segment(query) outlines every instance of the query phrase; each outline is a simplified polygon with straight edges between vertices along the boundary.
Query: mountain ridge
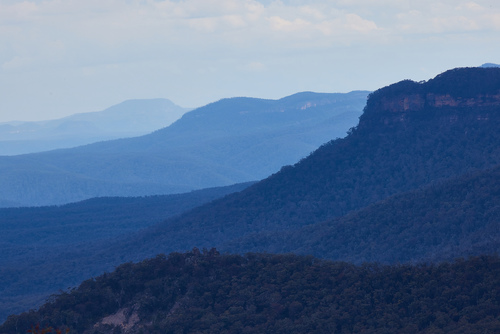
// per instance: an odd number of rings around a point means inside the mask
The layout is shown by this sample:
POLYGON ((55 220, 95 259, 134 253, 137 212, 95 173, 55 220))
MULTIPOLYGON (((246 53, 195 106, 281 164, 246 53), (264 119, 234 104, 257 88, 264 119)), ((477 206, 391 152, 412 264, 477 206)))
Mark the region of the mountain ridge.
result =
MULTIPOLYGON (((359 124, 347 137, 329 142, 295 165, 282 168, 279 172, 237 194, 196 209, 177 219, 167 221, 131 240, 130 244, 155 246, 167 252, 179 249, 188 249, 193 246, 208 247, 263 231, 269 232, 290 229, 341 216, 388 197, 476 170, 491 168, 500 164, 500 150, 497 144, 500 140, 500 114, 495 106, 467 106, 428 108, 425 114, 406 111, 404 121, 400 121, 400 115, 396 116, 397 121, 387 123, 384 118, 395 116, 392 112, 372 110, 379 91, 371 95, 359 124), (462 116, 455 122, 441 121, 457 114, 462 116), (477 116, 485 113, 491 115, 487 120, 477 116), (171 246, 164 249, 166 243, 171 246)), ((496 90, 500 89, 495 81, 489 84, 496 90)), ((144 249, 144 256, 154 255, 144 249)), ((500 71, 494 70, 494 74, 500 78, 500 71)), ((452 73, 455 78, 462 70, 452 73)), ((407 81, 399 84, 406 86, 407 81)))
MULTIPOLYGON (((270 238, 267 243, 273 243, 272 251, 307 251, 315 248, 315 255, 328 257, 332 253, 342 253, 338 260, 357 255, 349 248, 356 248, 356 237, 363 236, 363 231, 352 232, 353 244, 336 248, 340 234, 331 236, 329 229, 346 229, 356 225, 353 218, 370 218, 370 210, 388 203, 404 212, 404 205, 416 198, 426 197, 430 190, 455 195, 446 182, 466 184, 470 173, 477 173, 487 187, 483 193, 491 203, 483 205, 479 195, 476 202, 465 197, 452 202, 450 197, 433 195, 446 202, 422 202, 425 219, 438 222, 449 213, 457 216, 456 228, 467 232, 474 220, 466 220, 471 210, 481 213, 484 208, 493 215, 498 211, 499 196, 495 187, 500 163, 500 111, 497 105, 464 105, 426 106, 420 113, 408 109, 395 113, 381 107, 380 99, 392 97, 391 92, 406 92, 410 96, 415 93, 436 93, 431 84, 404 81, 372 93, 358 125, 350 130, 346 137, 329 141, 294 165, 284 166, 280 171, 240 192, 196 208, 182 215, 161 222, 132 236, 87 249, 80 249, 60 254, 50 263, 34 263, 25 277, 46 269, 62 281, 98 266, 111 266, 128 261, 139 261, 160 253, 215 246, 229 251, 231 242, 245 241, 237 252, 264 251, 258 238, 267 233, 270 238), (300 239, 302 230, 308 232, 316 228, 309 243, 300 239), (288 248, 282 239, 296 243, 288 248), (342 216, 347 217, 343 225, 337 222, 342 216), (78 257, 78 267, 72 261, 78 257)), ((402 238, 398 240, 379 240, 371 235, 370 243, 385 242, 394 254, 399 244, 412 242, 403 238, 413 231, 433 231, 428 228, 421 228, 419 219, 406 214, 391 216, 392 221, 387 221, 387 216, 379 211, 372 225, 385 224, 388 230, 396 220, 408 218, 409 227, 397 232, 397 223, 392 234, 402 238)), ((463 80, 483 70, 457 69, 439 80, 463 80)), ((482 82, 485 94, 500 89, 497 84, 500 73, 494 69, 491 73, 493 79, 482 82)), ((471 239, 471 256, 487 241, 479 235, 471 239)), ((415 257, 408 261, 427 261, 430 257, 418 258, 419 253, 408 244, 409 250, 415 257)), ((457 251, 452 247, 440 250, 451 258, 457 251)), ((358 253, 356 261, 373 260, 366 254, 358 253)), ((427 238, 439 245, 440 235, 431 235, 427 238)), ((401 260, 394 256, 383 260, 392 264, 401 260)), ((369 243, 361 245, 369 249, 378 249, 369 243)), ((498 221, 493 220, 492 227, 497 227, 498 221)), ((6 278, 15 271, 7 271, 6 278)), ((416 239, 428 236, 419 234, 416 239)), ((451 81, 448 87, 455 87, 451 81)))
POLYGON ((0 155, 19 155, 79 146, 101 141, 143 135, 169 125, 189 110, 176 105, 168 99, 137 99, 135 100, 127 100, 100 111, 81 113, 75 114, 58 119, 34 122, 10 122, 0 123, 0 140, 1 144, 0 155))
POLYGON ((292 97, 312 105, 304 111, 296 107, 296 101, 290 106, 279 100, 264 100, 252 98, 229 99, 190 111, 170 126, 144 136, 91 144, 75 148, 11 157, 0 157, 0 199, 8 200, 26 205, 39 205, 61 204, 101 196, 137 196, 176 193, 261 179, 276 171, 283 165, 296 162, 330 138, 344 136, 349 128, 356 124, 368 92, 357 92, 343 94, 311 94, 292 97), (271 104, 276 108, 284 108, 287 112, 267 113, 258 111, 271 104), (313 106, 316 100, 310 100, 311 95, 322 105, 313 106), (242 110, 256 112, 241 114, 242 110))
POLYGON ((383 111, 387 111, 396 113, 421 111, 425 108, 439 108, 448 106, 453 107, 481 107, 496 106, 500 105, 500 82, 498 73, 500 73, 500 68, 456 68, 440 74, 434 78, 423 82, 415 82, 410 80, 406 80, 383 88, 374 93, 370 101, 370 107, 383 111), (412 90, 412 95, 404 94, 408 89, 412 90))

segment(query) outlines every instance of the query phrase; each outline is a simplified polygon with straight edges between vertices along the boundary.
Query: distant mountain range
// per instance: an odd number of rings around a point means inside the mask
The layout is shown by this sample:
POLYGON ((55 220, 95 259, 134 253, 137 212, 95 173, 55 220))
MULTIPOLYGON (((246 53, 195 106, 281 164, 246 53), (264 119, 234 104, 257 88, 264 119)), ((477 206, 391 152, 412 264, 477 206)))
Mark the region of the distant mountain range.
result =
POLYGON ((144 135, 169 125, 178 119, 189 110, 178 106, 167 99, 144 99, 140 100, 128 100, 101 111, 75 114, 61 119, 33 122, 12 122, 0 123, 0 155, 14 155, 31 153, 63 148, 68 148, 107 140, 144 135))
MULTIPOLYGON (((129 242, 120 243, 106 250, 106 254, 119 254, 126 249, 137 260, 161 252, 216 246, 223 251, 270 251, 277 252, 315 247, 306 243, 323 234, 332 233, 333 245, 320 243, 314 252, 315 256, 361 261, 365 259, 390 263, 398 261, 417 261, 435 257, 442 260, 471 254, 479 241, 467 239, 490 229, 499 222, 477 216, 470 234, 457 234, 453 252, 449 252, 450 240, 440 239, 431 248, 425 243, 419 247, 427 247, 429 253, 412 250, 402 254, 395 248, 367 256, 354 253, 362 248, 358 244, 373 232, 374 243, 378 242, 377 233, 385 233, 376 221, 372 223, 375 230, 360 234, 346 230, 343 235, 334 227, 336 223, 324 225, 330 232, 320 228, 307 239, 286 238, 289 232, 296 230, 299 236, 301 228, 343 216, 394 195, 409 192, 411 198, 423 197, 410 192, 423 187, 436 186, 453 177, 459 178, 470 173, 497 167, 500 162, 500 68, 465 68, 448 71, 422 84, 407 80, 381 89, 371 94, 358 126, 345 138, 332 141, 322 146, 307 158, 240 192, 191 211, 181 216, 164 222, 130 238, 129 242), (352 240, 352 244, 346 245, 338 242, 352 240)), ((442 198, 450 207, 449 217, 477 210, 491 210, 494 218, 495 206, 500 202, 494 180, 498 177, 498 172, 480 177, 490 181, 475 195, 487 194, 492 206, 478 202, 472 209, 459 207, 470 202, 465 195, 456 204, 450 201, 449 196, 459 196, 456 190, 447 195, 432 194, 436 200, 422 204, 425 208, 414 215, 432 212, 443 216, 441 210, 432 211, 429 205, 439 206, 442 198)), ((426 233, 433 234, 433 229, 468 220, 442 221, 442 216, 429 218, 430 223, 437 220, 439 224, 426 226, 426 233)), ((407 235, 401 231, 401 235, 384 235, 392 241, 383 245, 395 246, 404 241, 397 238, 407 235)), ((497 234, 488 234, 492 239, 488 249, 498 249, 499 240, 497 234)), ((399 220, 420 220, 401 213, 399 220)), ((475 184, 465 180, 457 181, 466 187, 475 184)), ((444 184, 441 193, 454 188, 444 184)), ((354 223, 339 223, 339 226, 358 226, 354 223)), ((369 217, 359 227, 367 228, 369 217)), ((393 224, 393 218, 383 218, 385 222, 393 224)), ((375 244, 372 249, 383 246, 375 244)), ((403 210, 404 204, 398 205, 403 210)))
MULTIPOLYGON (((35 301, 34 291, 53 291, 79 279, 98 274, 126 261, 139 261, 159 253, 216 247, 222 252, 295 252, 330 259, 356 262, 373 261, 391 264, 402 262, 442 261, 460 257, 493 253, 500 250, 500 239, 498 221, 500 202, 499 182, 500 162, 500 68, 461 68, 445 72, 428 81, 419 83, 407 80, 383 88, 371 93, 358 125, 345 137, 327 142, 304 159, 239 192, 233 193, 134 233, 67 248, 42 261, 25 258, 2 268, 4 298, 17 290, 27 294, 23 300, 25 306, 31 295, 35 301)), ((162 137, 168 130, 172 139, 175 133, 183 133, 180 121, 168 128, 140 139, 154 147, 155 136, 162 137)), ((145 146, 134 141, 119 141, 131 144, 123 146, 123 152, 145 146)), ((10 219, 15 220, 17 215, 29 214, 30 207, 13 210, 10 219)), ((210 128, 211 133, 220 134, 224 127, 233 129, 228 122, 210 128)), ((205 119, 195 112, 186 114, 183 118, 205 119)), ((143 202, 144 207, 136 210, 148 216, 147 202, 143 202)), ((64 209, 53 208, 51 215, 63 215, 64 209)), ((83 216, 81 221, 74 219, 74 225, 86 224, 83 216)), ((69 239, 69 235, 59 234, 60 238, 69 239)), ((36 233, 43 239, 43 230, 36 233)), ((101 150, 108 146, 100 143, 101 150)))
POLYGON ((251 98, 235 98, 222 100, 186 113, 182 118, 167 127, 145 136, 104 142, 73 148, 33 154, 0 158, 0 203, 5 202, 10 206, 14 203, 23 206, 62 204, 100 196, 136 196, 177 193, 262 179, 277 171, 284 165, 295 163, 332 138, 345 136, 348 129, 356 125, 369 92, 358 91, 345 94, 300 93, 278 100, 266 100, 251 98))

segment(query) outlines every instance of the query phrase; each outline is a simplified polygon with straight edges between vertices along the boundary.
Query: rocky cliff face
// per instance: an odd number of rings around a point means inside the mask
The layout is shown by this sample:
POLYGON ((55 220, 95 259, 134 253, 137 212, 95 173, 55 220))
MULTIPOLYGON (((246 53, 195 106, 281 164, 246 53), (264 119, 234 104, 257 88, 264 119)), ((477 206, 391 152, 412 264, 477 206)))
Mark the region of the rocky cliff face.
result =
POLYGON ((358 128, 374 129, 373 125, 383 123, 383 127, 375 127, 385 132, 391 125, 397 128, 398 124, 410 122, 417 118, 421 119, 437 117, 441 120, 441 124, 452 124, 458 121, 489 121, 494 113, 500 112, 500 68, 459 68, 445 72, 426 82, 416 82, 409 80, 405 80, 378 90, 370 95, 363 115, 361 116, 358 128))
POLYGON ((426 101, 424 97, 419 94, 413 94, 411 95, 404 95, 390 98, 384 97, 381 100, 381 110, 386 111, 394 112, 417 111, 423 109, 426 101))
POLYGON ((453 106, 453 107, 478 105, 479 106, 485 106, 500 105, 500 68, 457 68, 445 72, 425 82, 416 82, 409 80, 405 80, 380 89, 371 94, 367 106, 369 111, 373 111, 373 107, 379 107, 378 109, 398 112, 412 110, 420 110, 427 106, 434 107, 453 106))
POLYGON ((481 107, 500 106, 500 86, 499 89, 499 93, 494 95, 483 95, 481 94, 474 97, 465 98, 452 96, 449 94, 436 94, 432 93, 403 95, 391 98, 383 97, 380 104, 382 111, 397 112, 417 111, 422 110, 427 107, 435 108, 446 107, 481 107))

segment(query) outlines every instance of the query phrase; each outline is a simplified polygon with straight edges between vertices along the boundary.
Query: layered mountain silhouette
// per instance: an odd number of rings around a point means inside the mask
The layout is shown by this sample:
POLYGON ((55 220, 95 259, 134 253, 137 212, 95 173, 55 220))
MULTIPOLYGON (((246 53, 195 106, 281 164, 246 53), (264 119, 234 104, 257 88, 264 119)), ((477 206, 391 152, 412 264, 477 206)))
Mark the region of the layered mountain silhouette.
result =
MULTIPOLYGON (((162 253, 215 246, 222 252, 262 251, 312 253, 318 257, 356 262, 373 261, 388 263, 433 261, 494 252, 499 249, 498 222, 500 157, 500 68, 461 68, 448 71, 426 82, 403 81, 378 90, 370 95, 357 127, 350 130, 347 137, 330 141, 302 160, 245 189, 166 220, 133 235, 99 244, 94 243, 88 248, 70 249, 43 263, 29 261, 4 269, 4 277, 11 279, 16 272, 28 284, 5 282, 3 291, 36 291, 31 281, 38 281, 37 289, 55 290, 64 284, 84 275, 95 275, 125 261, 137 261, 162 253), (50 276, 39 277, 41 271, 47 271, 50 276)), ((162 135, 159 131, 146 139, 162 135)))
POLYGON ((28 305, 37 305, 44 301, 47 296, 61 288, 78 284, 82 279, 112 268, 109 263, 98 260, 93 264, 84 263, 80 260, 92 254, 95 250, 123 235, 129 235, 172 216, 176 216, 195 207, 246 188, 253 183, 245 183, 229 186, 199 190, 188 193, 142 197, 126 197, 94 198, 80 202, 57 206, 0 209, 0 233, 2 237, 0 244, 0 287, 0 321, 4 320, 7 315, 25 310, 28 305))
MULTIPOLYGON (((233 250, 233 246, 223 247, 244 237, 246 247, 237 247, 240 252, 268 250, 260 247, 256 237, 261 233, 286 232, 312 224, 342 216, 394 195, 414 190, 429 185, 437 185, 450 178, 500 165, 500 69, 465 68, 448 71, 425 83, 405 81, 383 88, 371 94, 358 126, 345 138, 332 141, 324 145, 309 156, 293 166, 284 167, 281 171, 241 192, 196 209, 180 217, 166 221, 132 238, 129 244, 120 244, 110 253, 130 247, 131 253, 151 256, 160 249, 165 253, 181 249, 216 246, 222 250, 233 250)), ((423 254, 412 253, 400 258, 375 253, 371 260, 389 262, 402 260, 417 261, 423 258, 423 254)), ((275 242, 271 251, 289 250, 290 245, 275 242)), ((496 201, 497 189, 491 189, 491 200, 496 201)), ((486 177, 493 181, 498 175, 494 173, 486 177)), ((350 256, 347 249, 339 259, 350 256)), ((317 256, 327 255, 317 252, 317 256)), ((433 249, 437 253, 443 250, 433 249)))
POLYGON ((99 241, 112 240, 118 236, 132 233, 162 221, 169 217, 177 216, 193 208, 235 192, 241 191, 253 183, 249 182, 230 186, 204 189, 182 194, 162 195, 142 197, 102 197, 59 206, 52 206, 21 208, 6 208, 0 209, 0 230, 3 240, 0 244, 0 266, 11 265, 28 259, 43 262, 49 260, 54 254, 74 248, 83 247, 88 248, 90 244, 99 241), (51 245, 49 250, 40 245, 51 245))
POLYGON ((295 162, 304 157, 331 138, 345 136, 347 130, 356 124, 366 101, 367 92, 358 91, 345 94, 300 93, 278 100, 266 100, 250 98, 225 99, 187 113, 179 120, 170 126, 145 136, 98 143, 75 148, 25 155, 0 158, 0 200, 14 202, 25 206, 62 204, 99 196, 136 196, 177 193, 262 179, 279 170, 281 166, 295 162))
POLYGON ((31 153, 63 148, 68 148, 100 141, 144 135, 169 125, 178 119, 189 110, 176 105, 168 99, 144 99, 140 100, 128 100, 99 112, 80 113, 59 119, 34 122, 14 122, 0 123, 0 155, 14 155, 31 153))

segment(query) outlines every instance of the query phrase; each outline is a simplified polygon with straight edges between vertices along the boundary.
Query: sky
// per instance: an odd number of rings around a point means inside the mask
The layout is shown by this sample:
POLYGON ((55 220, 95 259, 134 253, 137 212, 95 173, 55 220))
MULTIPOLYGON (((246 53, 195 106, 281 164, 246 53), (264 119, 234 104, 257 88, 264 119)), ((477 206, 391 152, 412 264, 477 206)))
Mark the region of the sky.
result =
POLYGON ((459 0, 214 0, 40 0, 24 1, 0 0, 0 122, 49 120, 81 112, 99 111, 128 99, 166 98, 183 107, 193 108, 228 97, 245 96, 276 99, 302 91, 329 92, 348 92, 354 90, 374 90, 404 79, 427 80, 446 70, 457 67, 479 66, 485 62, 500 63, 500 2, 496 0, 463 1, 459 0))

